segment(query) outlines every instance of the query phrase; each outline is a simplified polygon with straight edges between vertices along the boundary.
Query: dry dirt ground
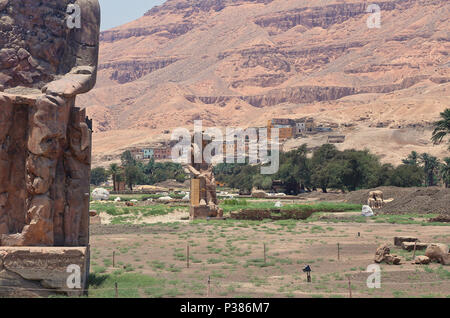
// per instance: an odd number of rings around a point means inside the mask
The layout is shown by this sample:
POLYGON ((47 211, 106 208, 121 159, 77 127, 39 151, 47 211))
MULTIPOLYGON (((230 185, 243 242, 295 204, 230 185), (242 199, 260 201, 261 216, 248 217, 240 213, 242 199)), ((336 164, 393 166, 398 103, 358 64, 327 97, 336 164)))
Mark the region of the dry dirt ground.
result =
MULTIPOLYGON (((209 297, 349 297, 349 276, 351 283, 352 297, 450 297, 450 267, 437 264, 427 266, 411 265, 412 253, 393 248, 393 253, 402 256, 402 265, 381 265, 381 289, 369 289, 365 283, 370 274, 366 272, 367 266, 374 263, 373 258, 377 246, 385 242, 393 243, 393 236, 416 236, 423 242, 437 242, 450 244, 449 226, 425 226, 418 224, 392 224, 369 221, 365 223, 349 222, 344 219, 334 222, 322 220, 312 222, 290 221, 265 222, 247 221, 207 221, 160 223, 148 225, 94 225, 91 230, 91 271, 97 279, 111 273, 153 277, 146 287, 146 280, 136 288, 119 282, 119 297, 207 297, 209 276, 211 280, 209 297), (312 283, 307 283, 302 268, 308 264, 312 269, 312 283), (190 265, 187 269, 186 252, 188 244, 190 252, 190 265), (266 262, 264 262, 264 244, 266 244, 266 262), (111 263, 115 252, 115 268, 111 263), (338 242, 340 246, 339 260, 337 246, 338 242)), ((91 296, 110 297, 112 293, 103 293, 100 287, 91 286, 91 296)))

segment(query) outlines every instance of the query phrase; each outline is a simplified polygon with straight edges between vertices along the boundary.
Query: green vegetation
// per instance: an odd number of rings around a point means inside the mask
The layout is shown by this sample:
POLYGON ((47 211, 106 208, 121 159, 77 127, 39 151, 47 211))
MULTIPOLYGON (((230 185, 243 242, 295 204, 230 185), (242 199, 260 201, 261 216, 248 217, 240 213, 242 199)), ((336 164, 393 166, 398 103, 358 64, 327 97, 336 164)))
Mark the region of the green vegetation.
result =
POLYGON ((100 168, 96 168, 92 169, 91 174, 91 184, 98 186, 108 180, 108 172, 102 167, 98 167, 100 168))
MULTIPOLYGON (((113 217, 111 221, 112 224, 119 224, 132 223, 138 221, 144 217, 163 215, 169 214, 175 210, 175 208, 161 204, 144 206, 119 206, 111 202, 93 202, 90 207, 100 213, 100 212, 104 212, 113 217)), ((176 207, 179 209, 186 209, 186 207, 176 207)))
MULTIPOLYGON (((296 210, 304 212, 342 212, 361 211, 362 205, 358 204, 341 203, 325 202, 320 203, 310 204, 292 204, 286 205, 280 208, 282 210, 296 210)), ((242 209, 274 209, 274 202, 259 202, 256 200, 250 200, 234 199, 232 200, 226 200, 220 205, 224 212, 236 211, 242 209)))
POLYGON ((111 164, 108 170, 102 167, 96 168, 92 170, 93 176, 92 182, 95 186, 106 181, 109 176, 111 176, 113 183, 113 189, 117 191, 119 182, 125 182, 129 189, 133 191, 133 186, 138 185, 151 185, 171 179, 174 179, 178 182, 183 183, 186 179, 185 172, 180 164, 170 162, 160 163, 156 163, 153 158, 146 164, 138 161, 133 157, 130 151, 125 151, 121 156, 121 167, 117 164, 111 164))
POLYGON ((155 278, 150 276, 134 273, 123 273, 123 271, 117 271, 110 274, 91 274, 89 278, 89 296, 96 298, 115 298, 115 285, 117 282, 118 288, 118 294, 119 298, 140 298, 144 293, 146 297, 162 298, 160 297, 174 297, 178 295, 178 293, 170 284, 166 279, 155 278))
POLYGON ((449 136, 450 134, 450 107, 440 114, 441 119, 438 121, 434 123, 434 124, 435 129, 432 136, 432 141, 436 144, 438 144, 442 142, 444 138, 449 136))
MULTIPOLYGON (((310 220, 252 221, 227 220, 223 221, 197 221, 185 224, 165 223, 144 225, 152 228, 138 233, 121 234, 117 239, 97 235, 93 241, 89 297, 115 297, 115 283, 117 283, 119 297, 205 297, 207 290, 207 280, 211 278, 210 297, 226 296, 231 297, 255 296, 274 297, 348 297, 347 275, 352 275, 352 285, 353 297, 445 297, 449 294, 447 289, 450 273, 446 267, 435 263, 425 266, 417 266, 414 271, 407 267, 403 270, 384 273, 383 282, 400 281, 401 285, 386 289, 366 289, 366 259, 372 259, 374 253, 370 247, 367 251, 353 248, 354 244, 365 246, 385 239, 392 235, 371 237, 368 233, 370 227, 365 226, 360 239, 355 235, 361 228, 357 225, 326 225, 331 220, 323 218, 320 224, 310 220), (306 265, 311 265, 313 269, 312 284, 305 284, 305 274, 300 270, 306 265), (186 267, 186 242, 190 245, 190 268, 186 267), (337 261, 336 242, 345 242, 341 246, 341 261, 337 261), (116 268, 111 268, 112 244, 115 252, 116 268)), ((432 215, 411 214, 398 216, 375 216, 367 221, 419 224, 432 215)), ((394 246, 391 253, 401 256, 407 264, 412 260, 413 253, 394 246)), ((421 231, 417 225, 407 231, 421 231)), ((324 213, 316 213, 312 217, 321 217, 324 213)), ((416 255, 423 255, 424 251, 416 251, 416 255)), ((398 230, 405 228, 397 225, 398 230)), ((254 202, 247 200, 250 206, 254 202)), ((445 231, 441 232, 446 237, 445 231)))
POLYGON ((320 189, 325 193, 329 189, 336 189, 344 191, 352 191, 360 189, 387 186, 409 187, 418 186, 434 186, 442 179, 445 184, 450 185, 450 158, 445 158, 443 164, 435 157, 425 153, 419 155, 414 151, 404 160, 402 165, 395 167, 389 164, 381 164, 379 158, 367 151, 349 150, 339 151, 334 145, 325 144, 313 152, 310 159, 306 144, 292 151, 280 154, 280 167, 278 173, 270 176, 260 176, 260 166, 245 164, 220 164, 215 167, 216 179, 221 182, 233 188, 237 188, 244 193, 249 193, 254 187, 266 190, 277 190, 281 188, 287 194, 297 195, 298 193, 320 189))

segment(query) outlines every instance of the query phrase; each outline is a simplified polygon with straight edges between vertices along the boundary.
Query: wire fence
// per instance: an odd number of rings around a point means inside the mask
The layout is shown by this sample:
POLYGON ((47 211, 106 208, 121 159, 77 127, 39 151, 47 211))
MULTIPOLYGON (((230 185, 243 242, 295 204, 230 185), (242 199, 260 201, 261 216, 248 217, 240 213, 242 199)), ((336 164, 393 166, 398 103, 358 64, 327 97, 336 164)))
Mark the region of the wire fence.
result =
MULTIPOLYGON (((63 292, 71 292, 80 293, 92 291, 99 291, 103 292, 112 291, 116 291, 116 297, 122 291, 134 291, 143 292, 154 287, 153 285, 134 287, 122 287, 116 283, 116 287, 104 288, 76 289, 65 288, 60 290, 48 288, 31 288, 15 286, 0 286, 0 291, 8 291, 15 292, 13 291, 44 292, 53 293, 58 291, 63 292)), ((381 282, 381 289, 383 285, 428 285, 446 283, 450 283, 450 279, 443 279, 445 280, 440 280, 421 282, 381 282)), ((310 295, 324 294, 331 295, 347 295, 350 293, 336 292, 316 291, 314 292, 297 290, 295 291, 301 294, 310 295)), ((221 287, 216 283, 211 284, 205 283, 206 297, 212 297, 221 293, 211 293, 212 289, 216 291, 221 287)), ((367 286, 367 281, 354 280, 350 280, 350 288, 354 285, 363 285, 367 286)), ((305 282, 299 282, 294 284, 296 286, 308 286, 313 287, 318 285, 314 282, 309 283, 305 282)), ((342 280, 334 282, 338 283, 343 283, 347 281, 342 280)), ((376 289, 374 288, 366 287, 369 289, 376 289)))

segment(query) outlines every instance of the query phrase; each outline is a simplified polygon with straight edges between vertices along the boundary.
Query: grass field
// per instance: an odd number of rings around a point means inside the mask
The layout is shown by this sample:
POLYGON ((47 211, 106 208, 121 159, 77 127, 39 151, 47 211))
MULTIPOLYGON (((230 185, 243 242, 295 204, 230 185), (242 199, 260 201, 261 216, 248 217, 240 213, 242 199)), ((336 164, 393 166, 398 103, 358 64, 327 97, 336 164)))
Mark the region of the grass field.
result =
MULTIPOLYGON (((147 202, 148 197, 139 195, 128 195, 123 201, 128 202, 133 199, 139 201, 133 206, 128 206, 123 202, 114 202, 114 196, 109 201, 95 202, 91 202, 91 209, 100 213, 103 212, 111 216, 111 224, 120 224, 135 223, 147 217, 161 215, 166 215, 176 211, 188 211, 188 203, 180 204, 156 204, 147 202)), ((317 211, 318 212, 341 212, 360 211, 362 206, 357 204, 321 202, 323 203, 307 204, 303 203, 295 204, 286 204, 281 207, 282 210, 317 211)), ((243 209, 274 209, 274 202, 268 202, 261 200, 231 199, 233 200, 224 200, 220 205, 226 214, 232 211, 237 211, 243 209)))
MULTIPOLYGON (((369 289, 366 284, 367 277, 366 268, 372 263, 376 247, 385 242, 393 243, 393 236, 418 236, 422 242, 436 242, 450 244, 449 223, 429 223, 428 220, 436 214, 379 215, 367 218, 360 215, 361 205, 333 202, 301 202, 285 201, 282 209, 296 209, 306 211, 316 211, 307 220, 280 220, 244 221, 229 219, 222 221, 167 221, 147 224, 146 220, 178 214, 188 215, 188 204, 172 203, 167 204, 148 203, 145 196, 126 196, 126 200, 139 200, 134 206, 129 207, 123 202, 93 202, 91 208, 111 218, 110 225, 93 226, 91 230, 91 267, 89 297, 115 297, 115 284, 118 283, 118 297, 207 297, 209 292, 209 297, 275 297, 344 298, 349 296, 348 277, 350 277, 353 297, 424 297, 450 297, 450 268, 435 264, 420 266, 411 264, 412 253, 394 247, 391 252, 403 258, 402 266, 382 265, 382 289, 369 289), (312 283, 307 283, 302 269, 306 264, 312 267, 312 283), (337 246, 338 242, 340 247, 338 258, 337 246), (189 245, 189 269, 187 250, 189 245), (208 289, 208 278, 212 282, 208 289)), ((232 199, 222 201, 221 206, 226 213, 243 209, 274 209, 274 201, 251 199, 232 199)), ((418 251, 415 255, 423 255, 424 251, 418 251)))

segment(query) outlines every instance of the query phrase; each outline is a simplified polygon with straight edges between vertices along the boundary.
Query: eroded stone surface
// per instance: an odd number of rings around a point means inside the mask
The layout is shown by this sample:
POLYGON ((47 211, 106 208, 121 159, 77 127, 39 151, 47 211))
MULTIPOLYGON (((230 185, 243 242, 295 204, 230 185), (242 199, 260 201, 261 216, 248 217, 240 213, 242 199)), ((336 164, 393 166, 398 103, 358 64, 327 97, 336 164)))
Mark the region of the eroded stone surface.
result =
POLYGON ((446 265, 450 264, 449 251, 449 247, 445 244, 435 243, 437 244, 430 244, 427 248, 425 254, 425 255, 431 259, 431 261, 436 261, 444 265, 446 265))
POLYGON ((428 247, 429 243, 413 242, 403 242, 401 246, 402 246, 403 249, 409 251, 413 251, 415 247, 416 250, 424 250, 428 247))
POLYGON ((0 112, 0 246, 84 246, 88 245, 89 203, 89 184, 91 156, 91 130, 87 122, 85 112, 75 107, 75 97, 92 89, 95 83, 97 70, 100 15, 98 0, 20 0, 10 1, 0 0, 0 112), (80 7, 82 23, 80 28, 68 26, 67 6, 76 4, 80 7))
POLYGON ((212 164, 208 163, 199 149, 204 149, 209 144, 211 139, 202 133, 192 137, 191 150, 191 158, 190 163, 185 166, 187 170, 191 173, 191 189, 190 194, 191 198, 190 211, 190 219, 223 218, 223 209, 219 208, 219 202, 217 196, 216 187, 217 187, 212 164))
POLYGON ((62 292, 74 295, 80 295, 84 290, 86 283, 89 255, 89 251, 87 247, 76 248, 70 247, 0 247, 0 297, 34 297, 38 296, 45 297, 56 292, 62 292), (67 284, 69 276, 75 272, 68 272, 69 265, 75 265, 79 267, 80 271, 80 288, 70 288, 67 284))
POLYGON ((419 239, 415 237, 394 237, 394 245, 397 246, 401 247, 403 242, 414 242, 419 241, 419 239))
POLYGON ((396 255, 391 255, 390 253, 390 249, 388 244, 383 244, 378 247, 376 251, 374 261, 377 263, 384 263, 389 264, 398 265, 401 263, 401 259, 396 255))
POLYGON ((417 256, 414 261, 414 264, 426 265, 430 263, 431 261, 429 257, 421 255, 422 256, 417 256))

